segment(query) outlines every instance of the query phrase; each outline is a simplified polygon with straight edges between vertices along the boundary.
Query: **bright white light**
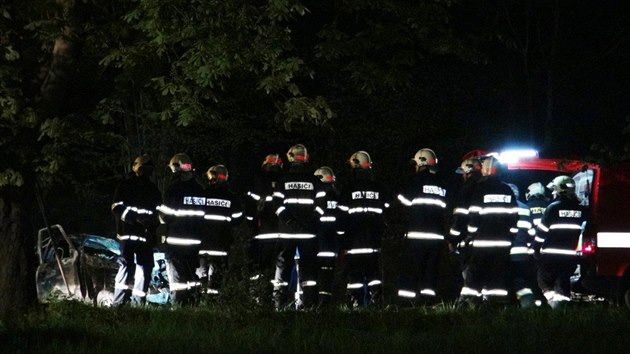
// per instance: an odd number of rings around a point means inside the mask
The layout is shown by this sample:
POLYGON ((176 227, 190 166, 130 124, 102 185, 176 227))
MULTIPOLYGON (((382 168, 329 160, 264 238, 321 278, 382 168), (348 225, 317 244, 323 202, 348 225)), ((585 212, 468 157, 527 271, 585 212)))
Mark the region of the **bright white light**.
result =
POLYGON ((630 233, 626 232, 598 232, 597 235, 597 248, 630 248, 630 233))
POLYGON ((538 157, 538 151, 531 149, 521 149, 517 150, 507 150, 503 151, 496 155, 496 158, 502 163, 512 163, 524 158, 531 158, 538 157))

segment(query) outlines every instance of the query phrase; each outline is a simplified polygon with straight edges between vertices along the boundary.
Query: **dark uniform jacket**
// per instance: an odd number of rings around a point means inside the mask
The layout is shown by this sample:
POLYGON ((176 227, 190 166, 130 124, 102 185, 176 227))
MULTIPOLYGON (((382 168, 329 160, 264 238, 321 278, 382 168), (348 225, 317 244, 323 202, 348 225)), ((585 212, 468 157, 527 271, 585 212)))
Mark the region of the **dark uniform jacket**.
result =
POLYGON ((119 183, 115 191, 112 206, 112 210, 115 220, 117 238, 122 241, 127 240, 146 242, 153 245, 155 241, 155 230, 159 223, 157 208, 162 202, 160 193, 156 186, 147 178, 142 178, 138 177, 134 174, 119 183))
POLYGON ((511 261, 529 261, 529 256, 533 254, 533 245, 535 232, 534 231, 531 219, 530 210, 526 204, 520 201, 517 201, 517 205, 519 209, 519 218, 517 224, 518 231, 513 241, 511 251, 510 250, 511 261))
POLYGON ((279 229, 281 238, 290 239, 303 239, 314 238, 320 213, 316 212, 316 206, 315 201, 317 193, 321 190, 321 181, 313 175, 306 165, 300 164, 292 164, 288 171, 279 178, 274 195, 274 201, 277 207, 276 212, 279 218, 279 229))
POLYGON ((232 228, 241 221, 243 214, 239 198, 229 190, 227 184, 223 183, 209 186, 206 192, 206 205, 204 219, 205 219, 203 237, 200 254, 217 255, 226 255, 232 243, 232 228))
POLYGON ((343 236, 345 249, 349 252, 353 250, 362 249, 380 250, 383 232, 384 232, 384 219, 383 215, 386 202, 386 198, 382 185, 372 178, 371 171, 365 170, 353 170, 353 174, 348 185, 343 188, 338 207, 343 213, 342 229, 346 232, 343 236))
POLYGON ((469 215, 469 208, 475 188, 480 177, 479 172, 475 172, 470 178, 465 181, 456 198, 453 207, 453 212, 450 230, 448 240, 454 246, 466 239, 468 235, 467 230, 469 215))
POLYGON ((548 257, 575 257, 579 238, 584 226, 583 224, 588 220, 588 209, 580 204, 577 198, 560 197, 560 199, 551 203, 546 209, 540 223, 537 228, 535 247, 536 251, 539 252, 544 259, 548 257))
POLYGON ((322 215, 319 218, 319 228, 317 234, 320 252, 331 252, 336 254, 338 250, 338 239, 339 223, 341 222, 340 209, 337 208, 340 195, 340 192, 334 183, 322 183, 322 189, 316 196, 317 211, 322 215))
POLYGON ((546 208, 549 204, 546 198, 541 195, 537 195, 530 198, 527 203, 531 213, 531 217, 534 228, 539 224, 542 217, 544 213, 546 208))
POLYGON ((168 247, 174 247, 179 248, 188 247, 198 249, 201 243, 203 236, 203 229, 206 206, 206 194, 202 186, 193 178, 185 181, 177 180, 169 186, 166 192, 163 205, 159 207, 161 217, 167 226, 167 236, 164 241, 168 247))
POLYGON ((254 236, 255 239, 277 239, 279 235, 278 216, 276 215, 277 205, 273 199, 273 194, 280 174, 276 172, 268 172, 262 174, 259 178, 255 180, 253 188, 247 192, 245 207, 246 216, 248 221, 252 223, 254 236))
POLYGON ((517 232, 518 210, 516 199, 511 188, 494 176, 489 176, 480 178, 471 199, 471 204, 469 208, 469 221, 467 230, 472 239, 472 248, 505 248, 509 249, 517 232))
POLYGON ((410 185, 403 192, 398 195, 398 198, 401 203, 409 208, 409 220, 407 230, 407 239, 412 240, 424 240, 431 241, 444 240, 445 213, 446 207, 446 189, 442 180, 434 174, 427 171, 420 171, 414 178, 410 185))

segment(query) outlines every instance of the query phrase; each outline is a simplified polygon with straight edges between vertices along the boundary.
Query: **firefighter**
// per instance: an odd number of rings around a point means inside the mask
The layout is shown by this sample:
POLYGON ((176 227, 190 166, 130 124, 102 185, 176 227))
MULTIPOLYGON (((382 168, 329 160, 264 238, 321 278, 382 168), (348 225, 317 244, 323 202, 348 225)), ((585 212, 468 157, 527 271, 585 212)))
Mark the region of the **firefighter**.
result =
POLYGON ((320 189, 320 182, 309 169, 309 155, 305 146, 301 144, 296 144, 287 151, 287 158, 290 163, 289 169, 280 176, 274 196, 274 201, 277 207, 276 211, 279 221, 280 240, 276 260, 276 273, 274 279, 274 302, 277 309, 283 309, 290 303, 289 292, 292 268, 295 264, 296 278, 295 304, 296 308, 307 308, 315 305, 317 298, 317 264, 316 255, 317 249, 316 228, 320 214, 316 209, 316 197, 320 189))
POLYGON ((165 193, 164 203, 159 207, 161 220, 165 225, 165 233, 163 239, 167 272, 171 294, 171 304, 183 305, 192 303, 193 295, 201 284, 195 273, 199 266, 198 257, 203 236, 203 230, 206 202, 206 194, 202 185, 198 183, 194 176, 192 161, 186 153, 177 153, 171 159, 168 165, 172 173, 173 178, 165 193))
POLYGON ((146 297, 154 261, 152 248, 156 241, 156 230, 159 223, 157 209, 161 202, 161 194, 155 185, 150 179, 154 168, 152 159, 147 155, 141 155, 136 158, 132 166, 133 173, 127 178, 119 183, 115 190, 112 207, 112 212, 115 219, 117 239, 120 243, 119 269, 115 279, 114 305, 122 305, 132 300, 134 304, 144 304, 146 297), (136 267, 140 270, 136 273, 136 267))
POLYGON ((554 200, 546 209, 536 230, 535 243, 535 257, 539 260, 538 267, 538 284, 551 308, 556 308, 570 300, 570 278, 577 266, 577 255, 576 251, 580 235, 584 230, 588 217, 588 209, 581 205, 575 191, 575 181, 569 176, 562 175, 555 178, 551 183, 552 192, 554 200))
POLYGON ((228 266, 228 256, 233 239, 232 228, 241 221, 243 213, 241 209, 240 200, 228 189, 228 180, 229 176, 227 168, 223 165, 214 165, 207 170, 206 175, 208 182, 208 186, 206 190, 206 202, 204 230, 199 257, 199 267, 196 273, 202 282, 202 286, 207 285, 206 292, 210 294, 218 294, 223 282, 223 278, 228 266))
POLYGON ((336 177, 331 167, 323 166, 316 170, 314 174, 322 183, 322 190, 316 196, 318 211, 322 211, 319 226, 317 233, 318 243, 318 251, 317 256, 319 269, 317 282, 319 290, 318 295, 318 301, 320 306, 327 306, 332 302, 334 273, 339 249, 338 240, 338 211, 337 206, 340 192, 336 183, 336 177))
POLYGON ((500 165, 497 159, 492 156, 487 156, 482 161, 481 177, 475 186, 468 211, 469 217, 467 229, 470 246, 470 257, 467 262, 467 277, 460 293, 461 296, 493 301, 499 300, 504 303, 508 296, 507 275, 512 241, 517 232, 518 210, 515 197, 510 187, 499 179, 499 173, 500 165))
POLYGON ((532 306, 535 302, 536 278, 536 270, 533 261, 533 245, 535 232, 532 221, 529 207, 524 203, 519 200, 520 192, 518 188, 515 184, 508 184, 511 188, 517 200, 518 212, 519 218, 517 224, 518 231, 513 241, 510 251, 510 276, 513 293, 520 307, 524 308, 532 306))
POLYGON ((352 154, 348 162, 351 168, 351 175, 348 184, 343 188, 338 206, 344 219, 343 224, 344 240, 343 240, 347 274, 347 287, 352 305, 357 306, 379 305, 382 283, 379 267, 381 248, 381 243, 385 225, 383 215, 386 206, 384 194, 382 187, 374 178, 372 170, 372 161, 369 154, 364 151, 358 151, 352 154))
POLYGON ((449 251, 456 256, 461 269, 462 278, 464 286, 467 286, 467 282, 469 270, 468 262, 470 247, 466 247, 469 240, 467 232, 468 218, 468 211, 473 193, 478 181, 481 177, 481 162, 474 152, 465 155, 460 167, 456 168, 456 173, 461 175, 463 183, 454 199, 452 210, 451 226, 448 237, 448 243, 449 251))
POLYGON ((549 201, 545 194, 545 188, 542 183, 538 182, 529 185, 527 189, 526 196, 527 204, 530 210, 533 224, 534 228, 539 224, 542 217, 546 208, 549 203, 549 201))
POLYGON ((446 188, 444 182, 436 175, 438 160, 433 150, 426 148, 418 150, 413 159, 416 165, 416 173, 415 177, 405 191, 398 195, 398 200, 407 207, 409 216, 397 295, 401 298, 414 301, 422 297, 425 302, 433 302, 436 298, 436 288, 439 258, 445 243, 445 232, 446 188))
POLYGON ((249 244, 249 257, 252 263, 251 278, 257 285, 253 291, 262 293, 254 295, 258 300, 265 299, 271 299, 271 289, 270 280, 274 279, 275 263, 275 253, 279 239, 278 218, 275 212, 277 208, 273 200, 273 195, 282 172, 283 160, 278 154, 268 154, 262 162, 260 172, 256 177, 253 187, 248 191, 245 200, 245 210, 246 218, 251 230, 252 237, 249 244))
POLYGON ((452 224, 449 233, 448 240, 449 250, 453 252, 462 247, 467 237, 468 210, 474 189, 481 177, 481 162, 477 156, 464 158, 460 166, 456 169, 456 173, 462 175, 463 184, 459 191, 458 195, 455 199, 453 207, 452 224))

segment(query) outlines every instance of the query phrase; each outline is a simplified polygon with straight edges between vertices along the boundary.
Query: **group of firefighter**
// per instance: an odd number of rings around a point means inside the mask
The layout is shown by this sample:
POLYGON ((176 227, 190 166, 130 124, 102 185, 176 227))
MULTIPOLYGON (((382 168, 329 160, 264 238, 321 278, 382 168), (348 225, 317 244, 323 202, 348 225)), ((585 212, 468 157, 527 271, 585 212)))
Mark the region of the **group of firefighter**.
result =
POLYGON ((189 155, 177 153, 168 163, 173 179, 162 195, 150 178, 154 167, 150 157, 143 155, 134 159, 132 174, 116 187, 112 206, 121 253, 115 282, 114 305, 145 302, 154 263, 153 254, 156 244, 164 253, 172 304, 193 304, 199 294, 220 294, 224 282, 235 228, 245 225, 251 235, 248 239, 250 283, 269 288, 269 301, 276 309, 320 307, 330 305, 339 288, 336 269, 343 259, 343 302, 354 308, 383 305, 381 252, 387 209, 393 206, 404 210, 405 230, 394 294, 398 305, 432 304, 444 298, 438 287, 440 259, 445 250, 458 255, 463 282, 458 300, 461 304, 513 303, 526 307, 541 303, 556 307, 570 300, 570 279, 577 266, 576 246, 588 218, 588 211, 575 194, 575 182, 570 176, 559 176, 546 186, 539 182, 529 185, 523 203, 517 186, 501 181, 503 167, 493 154, 467 154, 456 172, 462 176, 456 197, 447 198, 447 185, 438 172, 438 161, 434 150, 422 148, 411 158, 415 171, 407 186, 393 199, 373 175, 371 155, 364 151, 357 151, 350 156, 348 176, 341 187, 331 167, 323 166, 313 170, 309 164, 310 157, 304 144, 291 146, 286 155, 287 165, 279 154, 267 155, 251 188, 243 195, 234 194, 228 186, 229 171, 223 164, 209 167, 204 184, 197 181, 189 155), (552 191, 552 201, 547 197, 546 188, 552 191))

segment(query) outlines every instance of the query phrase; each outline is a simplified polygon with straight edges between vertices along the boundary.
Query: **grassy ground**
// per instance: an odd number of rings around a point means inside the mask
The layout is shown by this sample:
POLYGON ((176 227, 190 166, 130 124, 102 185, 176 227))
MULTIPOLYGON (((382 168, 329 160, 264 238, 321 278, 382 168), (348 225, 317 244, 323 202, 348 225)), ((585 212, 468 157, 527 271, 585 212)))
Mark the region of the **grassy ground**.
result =
POLYGON ((111 309, 98 308, 70 302, 60 302, 51 304, 29 314, 10 327, 5 325, 0 326, 0 351, 14 353, 299 353, 579 353, 623 353, 630 348, 630 316, 624 308, 598 306, 583 306, 558 310, 478 309, 454 310, 451 306, 443 305, 431 308, 350 311, 338 310, 325 311, 281 312, 210 306, 172 310, 164 308, 140 309, 125 308, 111 309))

